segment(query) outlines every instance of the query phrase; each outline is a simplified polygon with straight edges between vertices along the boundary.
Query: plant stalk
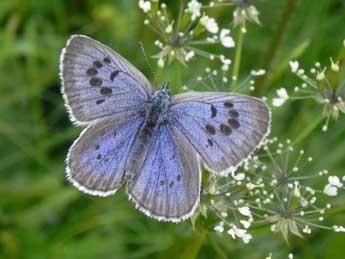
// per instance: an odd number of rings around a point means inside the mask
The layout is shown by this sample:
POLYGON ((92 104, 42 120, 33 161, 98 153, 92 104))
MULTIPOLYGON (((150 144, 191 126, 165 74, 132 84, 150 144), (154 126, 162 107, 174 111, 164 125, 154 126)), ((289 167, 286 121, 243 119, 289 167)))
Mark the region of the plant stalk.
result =
POLYGON ((244 36, 245 33, 241 30, 245 28, 244 26, 246 25, 242 24, 238 31, 235 56, 234 64, 232 72, 232 79, 231 90, 234 92, 237 86, 238 79, 240 68, 242 53, 243 46, 244 36))

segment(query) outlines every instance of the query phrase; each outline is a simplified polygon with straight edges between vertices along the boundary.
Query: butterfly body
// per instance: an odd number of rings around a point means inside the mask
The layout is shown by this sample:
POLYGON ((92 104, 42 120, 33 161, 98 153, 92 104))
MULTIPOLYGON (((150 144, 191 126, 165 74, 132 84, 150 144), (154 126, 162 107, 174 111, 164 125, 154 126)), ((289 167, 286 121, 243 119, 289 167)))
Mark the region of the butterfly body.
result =
POLYGON ((99 42, 83 35, 75 35, 70 38, 61 54, 60 63, 60 73, 62 81, 62 91, 67 109, 73 122, 87 126, 70 148, 66 161, 67 179, 80 190, 91 195, 107 196, 115 193, 121 186, 125 185, 129 199, 135 203, 136 207, 147 215, 159 220, 177 222, 191 217, 198 205, 200 198, 202 164, 211 173, 225 175, 233 172, 262 144, 270 129, 270 112, 265 103, 257 98, 233 93, 209 92, 190 92, 169 96, 167 82, 158 90, 154 91, 150 83, 142 73, 116 52, 99 42))
POLYGON ((170 97, 168 93, 168 85, 166 82, 162 87, 162 88, 156 91, 148 98, 147 102, 143 104, 143 108, 138 110, 140 115, 145 118, 145 119, 136 139, 127 163, 125 171, 125 179, 128 180, 132 179, 139 171, 146 156, 149 147, 148 143, 151 143, 153 134, 164 122, 164 124, 168 123, 167 116, 168 109, 170 102, 170 97))

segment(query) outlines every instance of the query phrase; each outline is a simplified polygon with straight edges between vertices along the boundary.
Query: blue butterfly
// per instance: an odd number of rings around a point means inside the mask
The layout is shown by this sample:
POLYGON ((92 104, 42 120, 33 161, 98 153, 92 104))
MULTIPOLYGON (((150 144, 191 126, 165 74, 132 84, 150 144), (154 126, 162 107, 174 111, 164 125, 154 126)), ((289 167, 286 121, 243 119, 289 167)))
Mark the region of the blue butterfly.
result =
POLYGON ((86 36, 76 35, 70 38, 61 54, 60 69, 63 96, 72 121, 79 125, 88 125, 70 148, 67 159, 67 177, 78 189, 91 195, 106 196, 113 194, 125 183, 129 200, 134 201, 136 207, 147 215, 159 220, 177 222, 189 218, 198 206, 200 197, 202 163, 211 173, 225 175, 235 170, 263 141, 270 129, 270 112, 265 103, 256 98, 232 93, 210 92, 188 92, 169 97, 167 82, 158 90, 154 91, 147 78, 124 58, 103 44, 86 36))

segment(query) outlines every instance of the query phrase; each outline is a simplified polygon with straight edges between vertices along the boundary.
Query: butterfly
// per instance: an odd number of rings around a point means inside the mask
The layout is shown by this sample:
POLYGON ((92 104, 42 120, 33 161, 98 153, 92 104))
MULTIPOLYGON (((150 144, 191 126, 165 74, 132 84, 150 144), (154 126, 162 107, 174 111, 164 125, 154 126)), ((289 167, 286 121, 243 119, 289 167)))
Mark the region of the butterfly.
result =
POLYGON ((126 185, 126 189, 129 199, 134 202, 138 209, 149 216, 162 221, 179 222, 192 216, 200 201, 202 164, 210 172, 214 174, 226 175, 232 172, 248 158, 258 146, 262 144, 270 129, 270 111, 264 102, 257 98, 233 93, 215 92, 187 92, 170 96, 167 82, 160 89, 154 90, 146 77, 123 57, 102 43, 83 35, 73 35, 68 41, 62 52, 60 60, 60 74, 62 82, 62 94, 72 122, 78 125, 87 125, 69 150, 66 162, 67 179, 78 189, 91 195, 106 196, 114 194, 122 185, 126 185))

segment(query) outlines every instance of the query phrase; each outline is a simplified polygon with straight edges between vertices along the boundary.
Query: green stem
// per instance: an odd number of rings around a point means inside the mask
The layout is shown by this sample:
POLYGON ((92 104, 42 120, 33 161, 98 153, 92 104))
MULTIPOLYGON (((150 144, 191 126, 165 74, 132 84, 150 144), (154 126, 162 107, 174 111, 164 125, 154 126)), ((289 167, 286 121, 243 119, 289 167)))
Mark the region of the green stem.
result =
POLYGON ((264 90, 269 87, 265 84, 267 75, 268 71, 269 72, 272 65, 274 59, 279 49, 285 32, 289 21, 296 7, 298 0, 286 0, 286 5, 283 14, 275 32, 272 38, 271 44, 267 50, 264 60, 264 65, 263 67, 267 72, 261 79, 257 81, 255 93, 255 95, 262 94, 264 90))
POLYGON ((242 24, 238 31, 237 39, 235 57, 234 64, 232 74, 232 82, 231 87, 233 92, 236 88, 236 84, 237 85, 240 67, 242 54, 243 44, 244 39, 244 35, 245 33, 241 30, 246 28, 244 24, 242 24))
POLYGON ((206 230, 202 230, 200 231, 195 231, 192 236, 190 241, 189 241, 187 245, 181 254, 179 258, 184 259, 186 258, 191 259, 197 258, 197 257, 202 246, 206 238, 207 234, 206 230))
POLYGON ((321 115, 317 117, 309 126, 305 127, 305 128, 294 141, 293 144, 294 145, 295 145, 303 140, 324 120, 324 117, 321 115))

